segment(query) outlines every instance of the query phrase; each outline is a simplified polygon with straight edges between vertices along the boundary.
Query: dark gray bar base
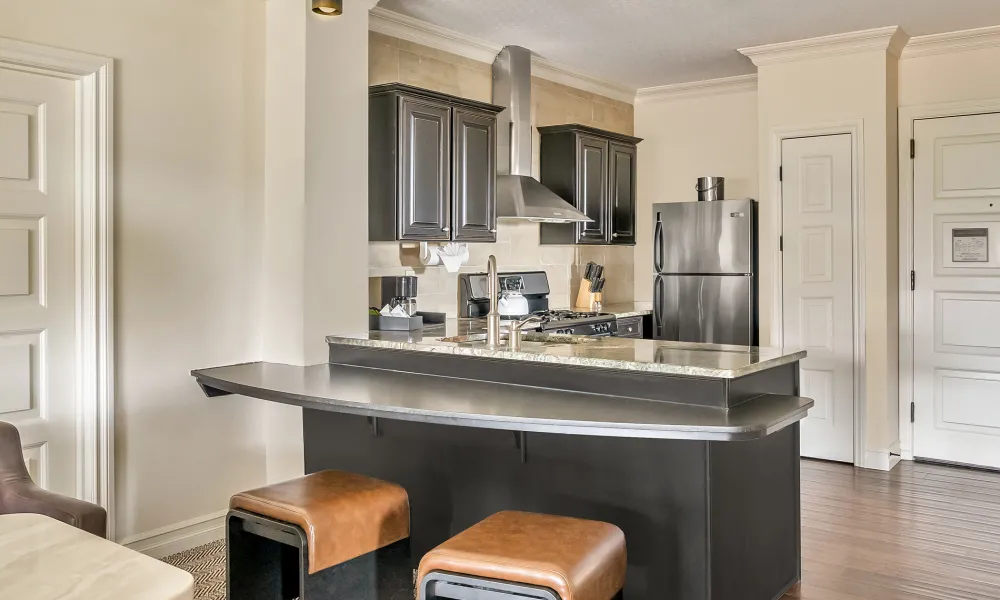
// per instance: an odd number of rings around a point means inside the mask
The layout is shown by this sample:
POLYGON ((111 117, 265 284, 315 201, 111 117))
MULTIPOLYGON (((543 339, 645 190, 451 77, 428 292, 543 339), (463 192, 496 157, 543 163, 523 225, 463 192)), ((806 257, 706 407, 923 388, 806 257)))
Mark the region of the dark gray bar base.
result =
POLYGON ((495 512, 510 509, 565 515, 611 522, 625 531, 629 561, 624 597, 630 600, 774 600, 800 579, 799 428, 797 423, 758 440, 743 442, 647 439, 528 433, 525 463, 512 432, 387 419, 380 420, 378 437, 365 417, 308 409, 304 414, 306 472, 332 468, 347 470, 399 483, 410 494, 412 568, 429 549, 495 512))

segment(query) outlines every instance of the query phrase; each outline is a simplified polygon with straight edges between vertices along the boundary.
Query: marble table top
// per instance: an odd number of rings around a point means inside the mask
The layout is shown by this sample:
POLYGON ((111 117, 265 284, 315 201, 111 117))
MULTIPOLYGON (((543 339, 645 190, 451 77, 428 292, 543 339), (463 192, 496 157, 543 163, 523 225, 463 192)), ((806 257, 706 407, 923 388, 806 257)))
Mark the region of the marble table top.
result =
POLYGON ((194 580, 189 573, 145 555, 98 537, 46 516, 30 514, 0 515, 0 597, 24 600, 193 600, 194 580))

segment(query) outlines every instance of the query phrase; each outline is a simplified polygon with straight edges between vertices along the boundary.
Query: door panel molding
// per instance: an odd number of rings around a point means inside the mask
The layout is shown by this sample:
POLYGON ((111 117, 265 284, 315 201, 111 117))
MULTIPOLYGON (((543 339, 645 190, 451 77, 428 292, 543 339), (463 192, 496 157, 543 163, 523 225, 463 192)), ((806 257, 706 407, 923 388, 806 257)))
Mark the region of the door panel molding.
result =
MULTIPOLYGON (((901 106, 898 113, 899 237, 899 407, 900 455, 905 460, 913 460, 913 425, 910 421, 910 406, 913 401, 914 313, 914 293, 911 289, 911 273, 914 269, 913 251, 914 201, 914 161, 910 155, 910 141, 915 135, 915 124, 917 120, 995 113, 1000 112, 1000 98, 973 101, 906 106, 901 106)), ((927 150, 918 148, 917 153, 927 150)))
POLYGON ((75 383, 80 409, 77 474, 78 486, 82 499, 102 505, 108 511, 108 538, 114 540, 114 390, 113 263, 113 59, 104 57, 0 38, 0 68, 38 74, 76 81, 76 211, 77 349, 77 378, 75 383))
POLYGON ((854 359, 854 465, 866 468, 888 470, 898 462, 898 457, 891 456, 892 449, 868 449, 865 438, 867 429, 866 358, 865 244, 866 240, 865 216, 864 119, 858 119, 816 125, 777 127, 770 130, 769 170, 776 208, 773 212, 773 224, 775 235, 761 244, 761 252, 771 252, 775 270, 771 340, 784 339, 783 322, 784 318, 783 291, 784 271, 779 237, 783 229, 783 211, 782 184, 779 178, 779 168, 782 164, 782 142, 787 139, 847 134, 852 136, 852 199, 853 257, 854 359))

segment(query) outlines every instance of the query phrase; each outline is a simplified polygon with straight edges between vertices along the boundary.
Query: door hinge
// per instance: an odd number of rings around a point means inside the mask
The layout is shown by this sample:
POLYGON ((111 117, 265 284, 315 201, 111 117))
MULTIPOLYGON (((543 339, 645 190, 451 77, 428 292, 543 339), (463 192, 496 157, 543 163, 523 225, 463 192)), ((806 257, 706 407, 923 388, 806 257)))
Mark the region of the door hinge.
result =
POLYGON ((779 182, 783 182, 783 166, 779 166, 779 182))
POLYGON ((913 159, 915 158, 915 139, 911 138, 910 143, 910 158, 913 159))
POLYGON ((779 236, 779 252, 783 252, 783 235, 781 236, 779 236))
POLYGON ((911 291, 915 291, 915 271, 911 269, 910 278, 910 287, 911 291))
POLYGON ((915 422, 915 403, 911 401, 910 408, 910 422, 913 423, 915 422))

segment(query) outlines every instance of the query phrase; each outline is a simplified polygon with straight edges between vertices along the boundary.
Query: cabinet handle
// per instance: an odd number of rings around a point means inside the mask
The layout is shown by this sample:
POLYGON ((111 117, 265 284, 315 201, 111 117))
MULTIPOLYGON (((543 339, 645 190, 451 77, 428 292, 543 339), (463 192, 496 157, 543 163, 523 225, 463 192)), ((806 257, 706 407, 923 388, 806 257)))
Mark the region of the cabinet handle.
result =
POLYGON ((612 237, 615 238, 619 237, 619 234, 618 233, 614 233, 613 232, 612 237))
POLYGON ((449 232, 450 230, 450 228, 448 227, 443 227, 442 230, 444 232, 449 232))
POLYGON ((490 228, 490 232, 493 233, 497 233, 497 229, 495 228, 491 229, 490 228))

